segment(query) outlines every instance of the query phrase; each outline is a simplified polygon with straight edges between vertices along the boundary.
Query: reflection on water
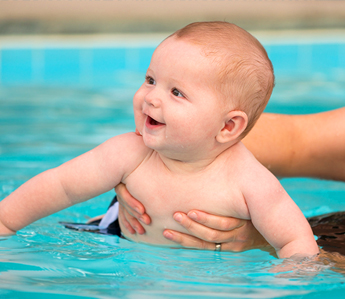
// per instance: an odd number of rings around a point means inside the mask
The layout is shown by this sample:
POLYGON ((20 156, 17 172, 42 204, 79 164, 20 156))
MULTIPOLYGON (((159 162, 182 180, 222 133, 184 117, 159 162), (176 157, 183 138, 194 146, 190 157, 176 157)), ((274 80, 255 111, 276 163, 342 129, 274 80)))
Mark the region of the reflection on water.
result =
POLYGON ((13 237, 1 240, 1 289, 16 290, 14 294, 19 292, 64 294, 91 297, 113 296, 117 298, 139 297, 190 298, 197 296, 203 298, 223 297, 232 298, 250 298, 254 297, 271 298, 326 292, 339 286, 343 279, 342 275, 332 271, 331 266, 321 263, 280 274, 270 273, 270 270, 281 262, 271 257, 266 253, 257 250, 239 254, 186 250, 175 250, 137 244, 115 237, 69 231, 48 221, 46 223, 36 224, 13 237))

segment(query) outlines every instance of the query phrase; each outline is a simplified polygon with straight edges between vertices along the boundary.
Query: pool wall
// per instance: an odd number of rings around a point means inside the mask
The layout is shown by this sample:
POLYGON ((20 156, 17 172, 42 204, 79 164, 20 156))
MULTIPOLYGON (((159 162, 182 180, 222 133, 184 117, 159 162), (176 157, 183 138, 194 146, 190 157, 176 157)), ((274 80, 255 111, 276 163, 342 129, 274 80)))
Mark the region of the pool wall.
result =
MULTIPOLYGON (((0 86, 27 85, 64 86, 95 88, 110 87, 128 83, 132 76, 142 75, 146 70, 155 47, 170 33, 153 35, 106 35, 84 36, 46 36, 4 37, 0 39, 0 86)), ((323 80, 340 80, 345 81, 345 31, 341 30, 336 31, 267 32, 252 32, 263 43, 274 65, 276 78, 294 77, 307 78, 313 77, 317 78, 321 76, 323 80)))

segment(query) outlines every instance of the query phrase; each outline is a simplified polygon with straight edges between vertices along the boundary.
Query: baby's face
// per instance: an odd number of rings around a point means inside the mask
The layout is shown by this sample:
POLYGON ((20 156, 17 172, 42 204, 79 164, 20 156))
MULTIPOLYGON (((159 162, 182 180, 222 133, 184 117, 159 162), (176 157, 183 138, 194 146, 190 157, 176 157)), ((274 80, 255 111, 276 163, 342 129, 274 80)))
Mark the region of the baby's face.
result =
POLYGON ((216 78, 215 68, 212 64, 212 60, 203 55, 200 47, 185 40, 174 37, 170 37, 157 47, 152 57, 151 62, 146 74, 146 80, 134 96, 134 108, 136 127, 142 135, 145 143, 148 147, 174 155, 178 157, 187 153, 194 153, 194 158, 198 158, 198 151, 211 149, 214 145, 216 135, 222 127, 222 120, 226 112, 223 108, 223 101, 215 90, 216 78))

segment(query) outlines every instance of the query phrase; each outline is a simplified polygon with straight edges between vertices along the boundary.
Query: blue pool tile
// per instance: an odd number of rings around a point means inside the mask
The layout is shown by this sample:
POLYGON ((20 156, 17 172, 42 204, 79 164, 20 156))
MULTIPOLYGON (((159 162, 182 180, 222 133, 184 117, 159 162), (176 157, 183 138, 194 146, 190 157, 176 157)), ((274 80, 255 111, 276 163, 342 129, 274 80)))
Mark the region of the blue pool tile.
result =
POLYGON ((30 83, 32 80, 32 72, 33 74, 32 65, 32 50, 28 49, 5 49, 0 52, 1 62, 1 70, 0 68, 1 76, 1 83, 5 84, 10 83, 30 83))
POLYGON ((115 49, 103 48, 105 49, 94 49, 92 52, 92 66, 93 70, 95 73, 102 72, 113 72, 114 70, 121 69, 125 69, 126 67, 126 50, 125 48, 121 48, 115 49))
MULTIPOLYGON (((154 47, 136 47, 126 46, 97 48, 76 46, 75 48, 44 48, 4 49, 0 51, 0 85, 13 84, 59 85, 95 87, 121 87, 139 76, 141 81, 150 62, 151 57, 154 51, 154 47)), ((345 71, 345 43, 322 44, 296 43, 294 44, 269 44, 265 47, 274 66, 276 78, 314 77, 323 77, 331 79, 344 77, 345 71)))
POLYGON ((138 70, 147 72, 146 71, 150 63, 151 58, 155 48, 149 47, 145 48, 141 48, 139 54, 139 61, 138 70))
POLYGON ((47 84, 54 83, 61 83, 71 85, 80 83, 81 72, 80 61, 80 49, 46 49, 44 52, 44 79, 47 84))
POLYGON ((313 47, 311 55, 312 63, 313 68, 311 69, 314 71, 318 71, 323 72, 328 70, 331 69, 339 67, 340 60, 339 57, 340 49, 340 45, 338 44, 314 44, 313 47))
POLYGON ((97 86, 117 86, 122 84, 126 84, 125 80, 130 80, 130 74, 144 74, 149 64, 151 56, 155 48, 108 48, 106 49, 94 49, 92 52, 92 73, 93 83, 97 86))
POLYGON ((92 84, 99 86, 113 86, 116 82, 116 72, 126 69, 126 48, 119 48, 115 49, 109 48, 101 48, 92 50, 91 65, 91 70, 92 84))
POLYGON ((267 46, 266 48, 268 55, 272 62, 275 70, 278 71, 284 70, 289 72, 293 72, 297 70, 298 69, 298 65, 299 47, 296 45, 289 45, 282 47, 279 45, 270 45, 272 46, 267 46))

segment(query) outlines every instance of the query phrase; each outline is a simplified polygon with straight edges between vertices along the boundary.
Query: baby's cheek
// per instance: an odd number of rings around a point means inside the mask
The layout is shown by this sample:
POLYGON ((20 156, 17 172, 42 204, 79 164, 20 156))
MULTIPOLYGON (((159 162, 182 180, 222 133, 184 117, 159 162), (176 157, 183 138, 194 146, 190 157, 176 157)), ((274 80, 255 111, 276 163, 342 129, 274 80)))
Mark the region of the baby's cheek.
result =
POLYGON ((142 109, 142 106, 144 101, 145 93, 143 89, 143 86, 141 86, 134 95, 133 98, 133 106, 134 110, 138 109, 142 109))
POLYGON ((135 121, 136 130, 139 131, 140 134, 142 134, 144 127, 145 121, 145 117, 142 113, 138 111, 134 111, 134 115, 135 121))
POLYGON ((133 98, 133 106, 134 116, 136 128, 141 134, 143 129, 144 128, 145 118, 145 117, 142 112, 143 98, 141 93, 141 89, 139 89, 136 93, 133 98))

